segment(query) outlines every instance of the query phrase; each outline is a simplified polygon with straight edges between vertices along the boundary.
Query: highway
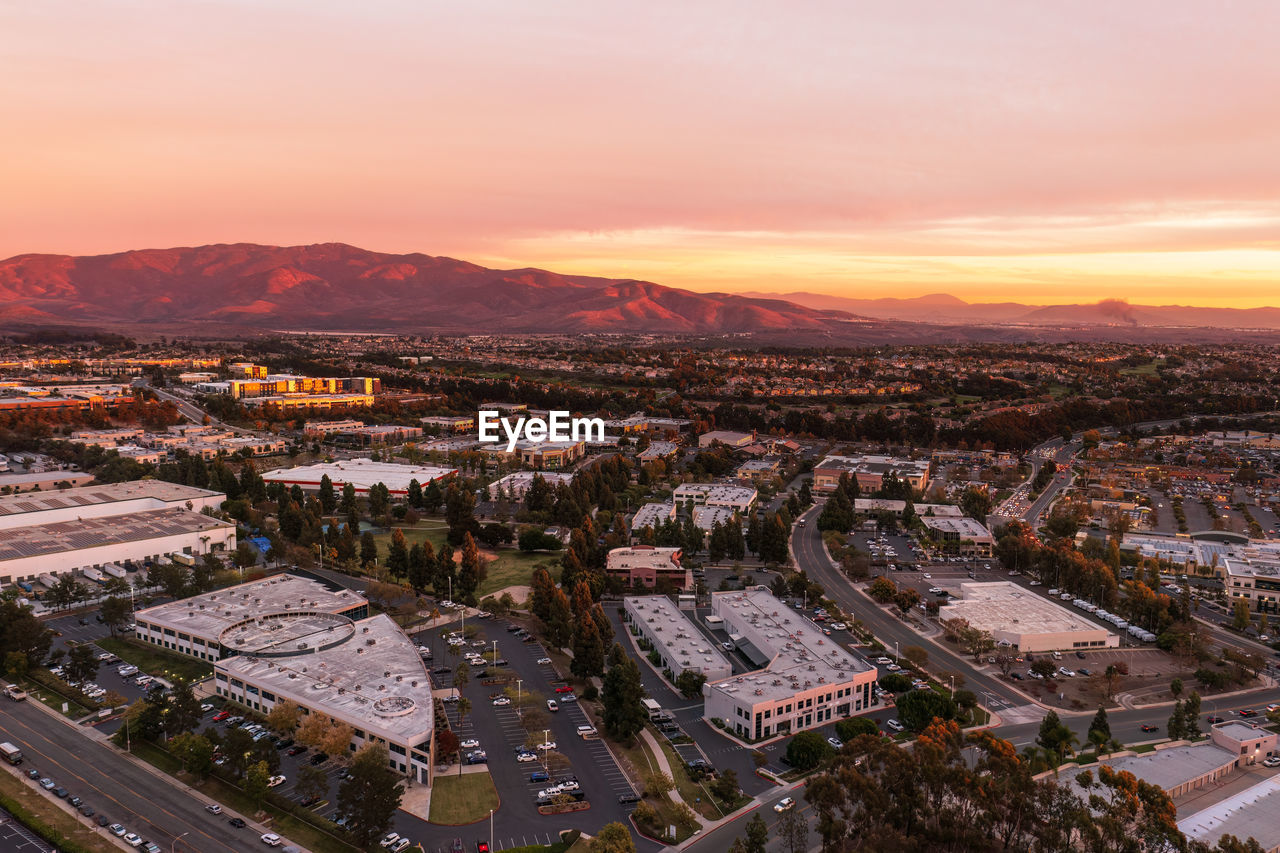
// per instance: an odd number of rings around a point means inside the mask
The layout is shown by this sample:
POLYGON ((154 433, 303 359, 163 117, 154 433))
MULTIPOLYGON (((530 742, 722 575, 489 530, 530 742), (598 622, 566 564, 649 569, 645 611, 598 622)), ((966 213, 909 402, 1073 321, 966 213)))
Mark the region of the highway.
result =
POLYGON ((120 755, 117 751, 89 737, 77 727, 56 719, 34 700, 20 703, 6 703, 5 713, 0 715, 0 739, 18 744, 27 756, 22 770, 36 769, 84 800, 97 811, 167 850, 207 853, 233 853, 262 846, 258 838, 265 830, 250 825, 240 830, 229 825, 230 811, 218 816, 205 812, 206 801, 187 791, 172 779, 155 774, 120 755))

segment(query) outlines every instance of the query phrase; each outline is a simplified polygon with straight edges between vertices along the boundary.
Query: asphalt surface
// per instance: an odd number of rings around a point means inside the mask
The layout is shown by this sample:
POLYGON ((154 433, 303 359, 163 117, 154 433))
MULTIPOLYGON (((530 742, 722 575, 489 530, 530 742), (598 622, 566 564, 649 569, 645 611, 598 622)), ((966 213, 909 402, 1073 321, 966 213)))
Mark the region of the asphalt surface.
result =
POLYGON ((7 704, 6 713, 0 715, 0 738, 18 744, 27 756, 22 770, 37 769, 103 814, 134 832, 166 848, 207 853, 236 853, 259 845, 258 836, 264 831, 250 826, 240 830, 229 825, 230 811, 218 816, 203 811, 207 802, 182 788, 170 778, 155 773, 122 757, 117 751, 90 738, 74 726, 60 722, 33 701, 7 704))

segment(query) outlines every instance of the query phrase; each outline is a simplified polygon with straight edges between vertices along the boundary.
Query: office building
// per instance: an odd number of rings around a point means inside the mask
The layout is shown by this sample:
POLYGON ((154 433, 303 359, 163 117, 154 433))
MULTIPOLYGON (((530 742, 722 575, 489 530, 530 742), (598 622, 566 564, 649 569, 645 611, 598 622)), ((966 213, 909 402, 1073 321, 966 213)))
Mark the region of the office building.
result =
POLYGON ((962 619, 972 627, 989 633, 997 644, 1025 652, 1110 648, 1119 646, 1119 637, 1084 616, 1034 592, 1007 581, 964 583, 960 585, 960 598, 951 598, 939 611, 939 621, 962 619))
POLYGON ((231 629, 269 614, 316 614, 344 616, 348 619, 362 619, 368 615, 368 603, 359 593, 299 575, 282 574, 154 606, 135 613, 136 639, 204 660, 214 661, 243 651, 234 641, 224 642, 225 636, 231 629))
POLYGON ((927 489, 931 468, 931 459, 914 460, 896 457, 869 455, 843 456, 833 455, 823 459, 814 469, 813 490, 826 493, 835 489, 842 475, 846 474, 855 479, 863 492, 873 492, 881 489, 884 478, 891 475, 908 483, 916 491, 923 492, 927 489))
POLYGON ((353 486, 357 495, 367 496, 371 487, 379 483, 386 486, 391 495, 402 497, 407 495, 410 483, 415 480, 423 487, 432 482, 443 482, 457 473, 456 469, 373 461, 369 459, 352 459, 270 471, 263 474, 264 482, 280 482, 289 488, 296 484, 305 491, 318 491, 324 476, 329 477, 336 491, 340 492, 348 483, 353 486))
POLYGON ((721 592, 712 594, 712 614, 721 618, 730 640, 741 653, 763 669, 705 684, 705 716, 723 721, 727 730, 746 740, 766 740, 812 728, 867 710, 872 704, 871 688, 877 678, 877 670, 824 634, 811 621, 759 586, 741 592, 721 592))
POLYGON ((488 495, 490 500, 495 500, 504 495, 507 499, 515 501, 522 500, 534 481, 535 477, 541 477, 553 493, 561 484, 568 485, 572 483, 573 475, 565 473, 526 471, 519 471, 507 475, 488 486, 488 495))
POLYGON ((725 678, 732 674, 732 665, 715 643, 700 631, 678 607, 666 596, 624 596, 624 620, 639 632, 639 636, 647 640, 660 659, 659 666, 670 671, 674 677, 686 670, 702 673, 709 682, 725 678))
POLYGON ((652 588, 662 581, 677 590, 693 590, 692 572, 680 564, 681 549, 670 547, 657 547, 646 545, 635 546, 611 549, 606 558, 606 574, 621 579, 625 585, 632 587, 640 586, 652 588))
POLYGON ((968 517, 944 516, 934 516, 918 516, 920 520, 930 532, 931 538, 942 545, 944 549, 967 556, 990 557, 994 544, 994 538, 991 533, 983 524, 968 517))
POLYGON ((680 506, 690 501, 696 506, 724 507, 744 514, 750 512, 757 499, 757 492, 754 488, 742 486, 700 483, 685 483, 676 487, 673 493, 673 501, 680 506))

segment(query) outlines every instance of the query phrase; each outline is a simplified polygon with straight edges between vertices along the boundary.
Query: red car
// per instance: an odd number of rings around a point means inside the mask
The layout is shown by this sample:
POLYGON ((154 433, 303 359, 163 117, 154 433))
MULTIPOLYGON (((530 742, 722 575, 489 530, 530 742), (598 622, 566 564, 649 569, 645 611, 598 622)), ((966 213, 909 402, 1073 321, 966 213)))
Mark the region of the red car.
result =
POLYGON ((216 722, 220 722, 230 717, 231 715, 230 711, 224 710, 216 714, 212 719, 212 720, 216 722))
POLYGON ((489 853, 490 848, 488 843, 484 841, 477 841, 476 845, 477 849, 477 853, 489 853))
POLYGON ((1207 722, 1211 724, 1215 724, 1219 723, 1224 722, 1224 718, 1216 715, 1212 715, 1207 718, 1207 722))
POLYGON ((1142 732, 1156 732, 1160 729, 1156 726, 1148 724, 1144 724, 1140 727, 1142 732))
POLYGON ((563 686, 556 687, 554 692, 558 694, 567 693, 573 692, 573 687, 568 685, 561 685, 563 686))
POLYGON ((1238 712, 1240 716, 1248 718, 1253 717, 1257 715, 1257 711, 1250 709, 1243 709, 1238 712))

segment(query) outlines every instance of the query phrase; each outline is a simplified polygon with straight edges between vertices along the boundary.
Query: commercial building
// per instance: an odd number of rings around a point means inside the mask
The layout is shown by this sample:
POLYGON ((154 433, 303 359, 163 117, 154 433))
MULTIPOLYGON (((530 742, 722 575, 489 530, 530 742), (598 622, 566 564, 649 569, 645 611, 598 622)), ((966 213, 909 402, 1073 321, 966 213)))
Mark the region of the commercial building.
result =
POLYGON ((391 767, 425 785, 433 782, 434 754, 434 712, 430 681, 423 662, 413 644, 394 621, 384 614, 356 621, 341 615, 316 612, 263 612, 225 628, 218 639, 220 645, 238 652, 215 662, 214 681, 216 694, 266 714, 277 703, 288 700, 298 704, 304 715, 319 714, 352 727, 353 735, 348 747, 352 753, 368 742, 386 746, 391 767))
POLYGON ((1223 835, 1230 835, 1242 840, 1255 839, 1265 853, 1277 853, 1280 849, 1280 822, 1275 819, 1280 810, 1280 776, 1273 776, 1240 792, 1178 820, 1178 829, 1190 839, 1214 846, 1223 835))
POLYGON ((658 547, 646 545, 629 546, 610 550, 606 559, 606 573, 610 576, 620 578, 626 585, 653 588, 660 582, 670 584, 672 588, 680 590, 693 590, 692 572, 680 564, 681 549, 670 547, 658 547))
POLYGON ((215 661, 244 651, 236 642, 223 643, 225 632, 269 614, 308 614, 337 615, 352 619, 362 619, 368 615, 368 603, 359 593, 299 575, 283 574, 147 608, 135 614, 135 637, 145 642, 204 660, 215 661))
POLYGON ((646 503, 639 508, 630 521, 630 528, 633 534, 647 527, 655 530, 663 524, 676 518, 676 506, 672 503, 646 503))
POLYGON ((674 503, 681 504, 691 501, 696 506, 724 507, 746 514, 755 505, 757 498, 757 491, 751 487, 700 483, 685 483, 676 487, 673 493, 674 503))
POLYGON ((505 495, 508 499, 517 501, 522 500, 527 491, 533 484, 535 477, 541 477, 553 492, 561 484, 568 485, 572 483, 573 474, 561 473, 529 471, 522 471, 509 474, 488 486, 488 495, 491 500, 496 500, 501 495, 505 495))
POLYGON ((157 480, 137 481, 72 488, 46 493, 0 496, 0 530, 142 512, 152 510, 179 508, 197 512, 207 508, 218 509, 226 498, 223 493, 157 480))
POLYGON ((476 420, 474 416, 430 416, 419 419, 421 424, 436 431, 466 432, 476 429, 476 420))
POLYGON ((744 447, 751 444, 755 441, 755 432, 747 433, 719 430, 702 433, 698 438, 698 447, 705 448, 717 443, 736 448, 744 447))
POLYGON ((370 408, 376 403, 376 397, 372 394, 344 393, 330 394, 309 394, 287 395, 244 398, 239 402, 247 408, 259 408, 271 406, 281 410, 302 409, 314 409, 323 410, 347 408, 370 408))
POLYGON ((258 378, 232 379, 227 384, 227 393, 234 399, 241 400, 287 396, 300 394, 313 395, 343 395, 347 394, 372 395, 381 392, 381 379, 366 377, 311 377, 282 374, 258 378))
POLYGON ((350 430, 361 428, 365 426, 364 422, 356 419, 342 419, 343 420, 308 421, 304 422, 303 434, 307 437, 323 437, 350 430))
POLYGON ((383 484, 393 496, 406 496, 411 482, 416 479, 421 487, 433 482, 443 481, 456 474, 456 469, 381 462, 375 462, 369 459, 353 459, 270 471, 262 474, 264 481, 281 483, 288 487, 297 485, 305 491, 318 491, 323 478, 327 474, 337 491, 341 491, 349 482, 354 488, 357 495, 367 495, 370 488, 379 483, 383 484))
POLYGON ((933 539, 941 542, 945 549, 969 556, 990 557, 994 543, 994 538, 989 530, 981 523, 968 517, 919 516, 919 519, 931 533, 933 539))
POLYGON ((660 658, 659 665, 677 676, 686 669, 701 673, 710 681, 726 678, 732 674, 732 665, 711 640, 707 638, 669 598, 659 595, 653 596, 624 596, 624 620, 649 643, 660 658))
POLYGON ((1119 646, 1118 636, 1053 601, 1007 581, 964 583, 960 585, 960 599, 953 598, 939 610, 939 620, 962 619, 973 627, 989 633, 998 644, 1015 648, 1022 652, 1093 649, 1119 646))
POLYGON ((723 525, 727 524, 740 514, 737 510, 722 506, 702 506, 693 508, 692 519, 695 526, 705 531, 711 531, 717 523, 723 525))
POLYGON ((15 583, 37 578, 44 573, 53 576, 81 569, 128 561, 154 561, 176 553, 195 555, 235 549, 237 529, 233 523, 181 508, 169 508, 7 528, 0 535, 0 583, 15 583))
POLYGON ((643 462, 655 461, 661 459, 665 459, 674 455, 678 452, 679 447, 675 442, 656 440, 650 443, 648 447, 638 453, 637 458, 643 462))
POLYGON ((916 460, 897 457, 870 455, 844 456, 833 455, 823 459, 814 469, 813 490, 821 492, 831 491, 836 488, 842 475, 847 474, 855 479, 863 492, 880 490, 884 477, 891 475, 910 484, 913 489, 922 492, 927 489, 931 468, 931 459, 916 460))
POLYGON ((748 460, 741 464, 735 472, 735 476, 740 480, 751 482, 757 482, 770 479, 779 473, 781 460, 777 458, 762 458, 748 460))
POLYGON ((724 592, 712 594, 712 613, 721 619, 733 645, 749 659, 763 666, 761 670, 705 684, 705 716, 723 721, 730 732, 749 740, 763 740, 817 727, 872 707, 871 688, 877 678, 877 670, 826 636, 810 621, 760 586, 739 592, 724 592))

